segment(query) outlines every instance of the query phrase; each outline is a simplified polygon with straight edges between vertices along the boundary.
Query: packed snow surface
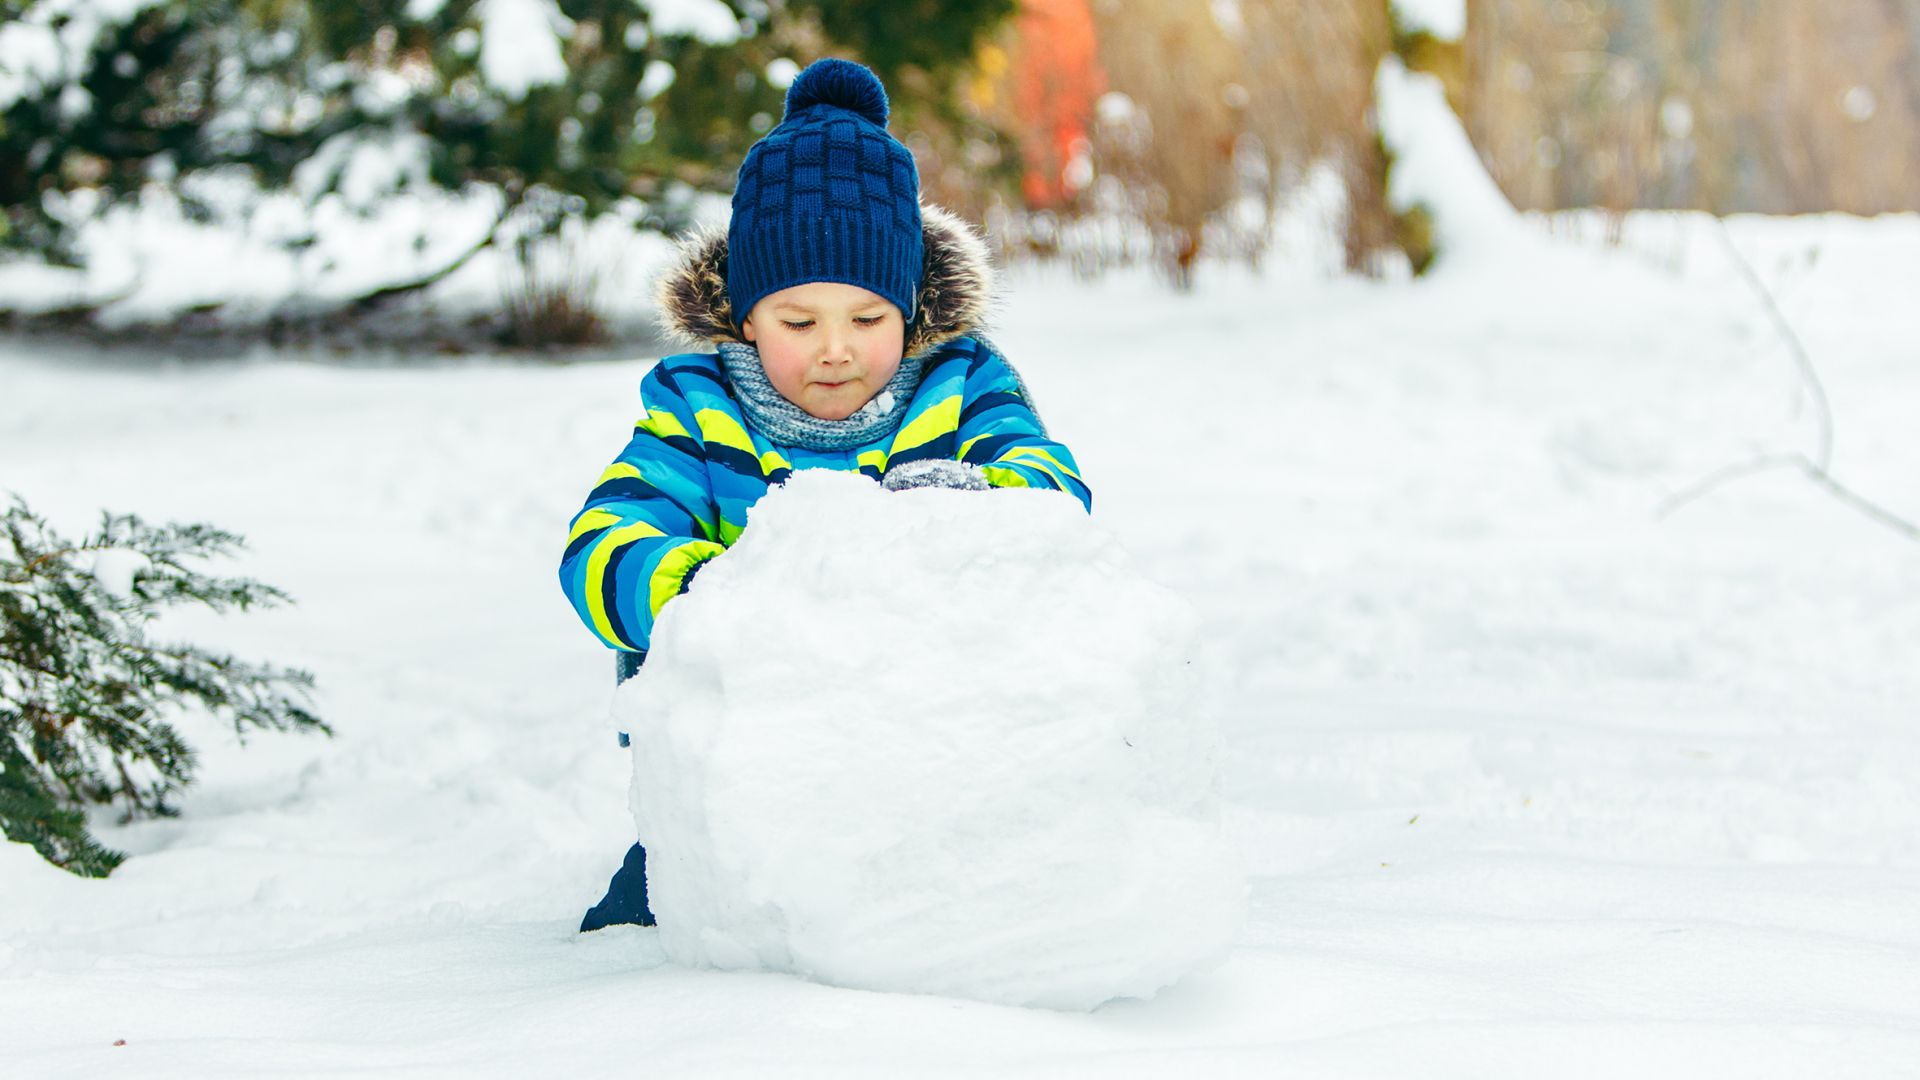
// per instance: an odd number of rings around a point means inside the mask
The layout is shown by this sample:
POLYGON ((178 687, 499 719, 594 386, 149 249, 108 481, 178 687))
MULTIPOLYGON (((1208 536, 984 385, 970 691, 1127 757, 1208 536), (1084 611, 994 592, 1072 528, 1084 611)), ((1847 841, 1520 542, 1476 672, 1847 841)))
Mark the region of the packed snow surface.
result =
MULTIPOLYGON (((834 987, 780 973, 714 971, 669 962, 658 929, 575 930, 633 838, 631 762, 606 729, 613 663, 560 596, 554 577, 569 518, 632 429, 648 355, 592 365, 271 353, 245 359, 52 347, 42 339, 0 339, 0 484, 79 535, 108 507, 154 520, 207 520, 246 533, 246 559, 218 566, 289 589, 298 606, 168 623, 155 632, 314 670, 333 739, 233 734, 185 717, 202 778, 169 820, 95 819, 103 840, 133 854, 109 880, 84 882, 0 843, 0 1074, 17 1077, 342 1075, 767 1077, 1912 1077, 1920 1051, 1920 547, 1786 469, 1745 475, 1663 517, 1662 503, 1722 467, 1815 445, 1817 425, 1793 357, 1727 252, 1729 240, 1768 285, 1818 366, 1834 416, 1834 475, 1868 498, 1920 519, 1920 310, 1912 303, 1920 218, 1759 220, 1636 213, 1611 249, 1596 218, 1518 219, 1539 242, 1448 262, 1413 283, 1339 278, 1340 246, 1289 241, 1255 275, 1207 263, 1184 296, 1135 271, 1082 283, 1065 270, 1013 269, 995 333, 1095 489, 1094 523, 1120 537, 1140 571, 1192 603, 1203 649, 1220 651, 1220 816, 1249 869, 1249 918, 1224 960, 1157 993, 1082 1013, 834 987)), ((615 298, 645 304, 640 276, 615 298)))
POLYGON ((633 739, 633 801, 665 952, 683 964, 795 972, 836 985, 1085 1010, 1115 997, 1146 997, 1225 949, 1245 914, 1245 875, 1218 822, 1213 723, 1195 707, 1197 643, 1189 604, 1139 572, 1115 536, 1089 519, 1077 501, 1055 492, 919 490, 892 494, 858 474, 803 471, 752 508, 747 534, 663 612, 646 667, 623 689, 617 712, 633 739))

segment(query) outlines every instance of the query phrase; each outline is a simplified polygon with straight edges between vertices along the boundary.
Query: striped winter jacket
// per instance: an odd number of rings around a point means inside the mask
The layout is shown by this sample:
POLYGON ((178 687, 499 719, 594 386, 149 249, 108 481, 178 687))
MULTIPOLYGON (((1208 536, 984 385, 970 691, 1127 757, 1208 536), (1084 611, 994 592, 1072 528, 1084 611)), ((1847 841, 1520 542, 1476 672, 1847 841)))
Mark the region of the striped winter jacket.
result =
MULTIPOLYGON (((877 480, 892 464, 937 457, 975 463, 994 487, 1049 487, 1071 494, 1090 508, 1091 495, 1069 450, 1046 436, 1017 376, 984 342, 968 333, 985 309, 991 284, 985 248, 960 221, 931 206, 923 208, 927 262, 919 302, 922 315, 908 335, 907 353, 925 356, 922 381, 895 433, 847 451, 815 451, 776 444, 747 423, 716 353, 684 353, 661 360, 641 381, 641 415, 630 442, 603 474, 572 522, 560 569, 561 585, 582 620, 610 647, 640 652, 648 649, 653 624, 664 604, 684 590, 696 569, 731 545, 744 529, 748 508, 796 469, 821 468, 861 472, 877 480)), ((724 294, 724 233, 702 236, 684 251, 681 263, 662 284, 662 308, 672 329, 683 337, 706 341, 737 340, 724 294)))

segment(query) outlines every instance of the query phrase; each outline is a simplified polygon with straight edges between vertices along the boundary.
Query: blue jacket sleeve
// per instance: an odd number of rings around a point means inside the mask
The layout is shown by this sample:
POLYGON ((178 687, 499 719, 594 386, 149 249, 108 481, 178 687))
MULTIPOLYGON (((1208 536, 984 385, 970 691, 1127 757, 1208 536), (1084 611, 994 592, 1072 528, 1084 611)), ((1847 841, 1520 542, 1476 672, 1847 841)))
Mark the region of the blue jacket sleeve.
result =
POLYGON ((1023 385, 1007 364, 984 345, 978 348, 968 373, 957 431, 961 460, 980 467, 988 482, 997 487, 1051 488, 1070 494, 1091 511, 1091 494, 1069 449, 1048 437, 1026 396, 1023 385))
POLYGON ((726 550, 718 538, 717 515, 694 414, 663 361, 647 374, 640 387, 643 413, 628 444, 603 474, 572 521, 559 572, 562 589, 584 623, 610 647, 644 652, 649 646, 653 625, 663 605, 684 590, 696 567, 726 550))

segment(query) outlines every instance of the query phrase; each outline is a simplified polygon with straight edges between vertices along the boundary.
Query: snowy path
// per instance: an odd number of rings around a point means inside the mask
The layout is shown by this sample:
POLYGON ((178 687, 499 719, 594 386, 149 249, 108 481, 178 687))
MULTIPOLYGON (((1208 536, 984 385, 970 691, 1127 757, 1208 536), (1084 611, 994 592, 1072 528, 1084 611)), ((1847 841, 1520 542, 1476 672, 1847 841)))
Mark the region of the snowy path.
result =
MULTIPOLYGON (((1219 654, 1229 820, 1255 871, 1253 918, 1229 962, 1148 1001, 1074 1015, 825 988, 787 977, 689 972, 664 964, 650 931, 570 932, 627 842, 626 763, 605 729, 608 665, 561 600, 551 574, 566 517, 623 438, 644 364, 355 368, 282 361, 145 371, 0 345, 0 483, 77 531, 100 506, 227 525, 250 537, 247 570, 295 593, 299 607, 178 629, 318 672, 333 741, 195 733, 205 777, 176 820, 105 829, 107 841, 138 854, 105 883, 69 878, 18 845, 0 845, 0 1074, 316 1074, 378 1068, 443 1075, 1270 1075, 1290 1066, 1314 1075, 1920 1075, 1920 550, 1782 474, 1745 480, 1659 523, 1652 507, 1702 474, 1765 449, 1811 445, 1789 359, 1705 232, 1636 221, 1636 255, 1545 249, 1409 286, 1233 275, 1186 299, 1124 275, 1089 289, 1046 274, 1015 279, 998 341, 1024 366, 1051 425, 1082 457, 1102 519, 1200 608, 1219 654)), ((1740 223, 1822 368, 1838 419, 1837 473, 1909 517, 1920 517, 1920 323, 1909 298, 1920 220, 1740 223)))

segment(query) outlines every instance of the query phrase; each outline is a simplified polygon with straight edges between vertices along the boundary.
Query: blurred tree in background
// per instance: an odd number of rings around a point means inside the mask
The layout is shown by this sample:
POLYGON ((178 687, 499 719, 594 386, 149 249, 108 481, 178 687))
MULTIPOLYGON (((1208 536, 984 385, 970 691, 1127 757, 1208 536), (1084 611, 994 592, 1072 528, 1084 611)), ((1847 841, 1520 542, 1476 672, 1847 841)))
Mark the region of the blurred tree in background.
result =
POLYGON ((1683 208, 1721 213, 1890 212, 1920 206, 1920 0, 1565 0, 1464 0, 1465 39, 1451 42, 1400 24, 1388 0, 1024 0, 1017 26, 986 52, 1005 87, 992 116, 1022 142, 1025 202, 997 218, 1006 247, 1103 264, 1147 257, 1183 284, 1199 256, 1261 258, 1274 209, 1319 169, 1335 172, 1346 199, 1339 230, 1349 270, 1375 274, 1400 251, 1418 271, 1430 256, 1421 221, 1389 212, 1383 196, 1392 162, 1376 136, 1371 118, 1374 72, 1389 53, 1440 79, 1491 175, 1521 210, 1683 208), (1092 64, 1061 50, 1058 28, 1077 25, 1082 12, 1093 28, 1092 64), (1078 152, 1066 152, 1058 132, 1082 132, 1078 152))
POLYGON ((849 52, 877 68, 911 114, 939 107, 914 100, 951 81, 982 35, 1013 10, 1014 0, 742 0, 371 0, 349 5, 303 0, 138 0, 110 5, 62 0, 7 0, 0 49, 0 241, 57 259, 72 258, 61 192, 94 192, 93 213, 152 184, 167 185, 209 216, 220 211, 188 182, 197 176, 238 175, 268 190, 297 184, 311 201, 348 190, 361 202, 426 184, 457 191, 481 184, 501 192, 502 217, 537 192, 553 216, 598 214, 622 199, 642 199, 656 228, 681 225, 686 193, 728 190, 744 150, 779 118, 786 78, 818 54, 849 52))
POLYGON ((993 65, 1006 89, 985 97, 1000 104, 992 116, 1021 140, 1025 170, 1020 211, 999 218, 1005 246, 1070 257, 1088 267, 1142 259, 1160 266, 1174 284, 1185 287, 1201 257, 1261 259, 1277 209, 1320 168, 1332 170, 1345 196, 1346 212, 1338 227, 1351 271, 1377 272, 1382 254, 1398 248, 1401 228, 1384 203, 1387 162, 1370 119, 1374 73, 1395 42, 1387 0, 1227 0, 1206 4, 1167 0, 1026 0, 1013 32, 1003 34, 1006 62, 993 65))
MULTIPOLYGON (((1000 251, 1070 258, 1081 269, 1149 260, 1183 286, 1203 258, 1262 259, 1277 211, 1302 187, 1331 182, 1345 207, 1334 222, 1348 270, 1369 273, 1428 261, 1419 221, 1392 214, 1383 196, 1392 164, 1373 127, 1373 78, 1388 54, 1440 77, 1492 177, 1522 209, 1673 207, 1729 212, 1879 211, 1920 208, 1920 0, 1555 0, 1465 0, 1465 39, 1441 41, 1397 23, 1391 0, 362 0, 0 0, 0 245, 73 263, 76 228, 147 191, 168 191, 191 217, 212 222, 231 212, 232 190, 296 190, 310 209, 330 199, 358 214, 412 191, 497 193, 493 231, 422 259, 357 300, 369 304, 431 284, 511 229, 523 267, 527 241, 617 208, 642 228, 671 232, 687 224, 699 193, 726 193, 744 150, 778 120, 785 83, 813 58, 846 55, 878 69, 894 100, 893 127, 919 158, 926 196, 984 223, 1000 251)), ((600 323, 563 281, 549 325, 591 334, 600 323)))
POLYGON ((1920 207, 1920 0, 1633 0, 1542 4, 1515 0, 1469 0, 1464 79, 1454 99, 1492 175, 1518 206, 1529 210, 1573 207, 1701 209, 1716 213, 1890 212, 1920 207))

